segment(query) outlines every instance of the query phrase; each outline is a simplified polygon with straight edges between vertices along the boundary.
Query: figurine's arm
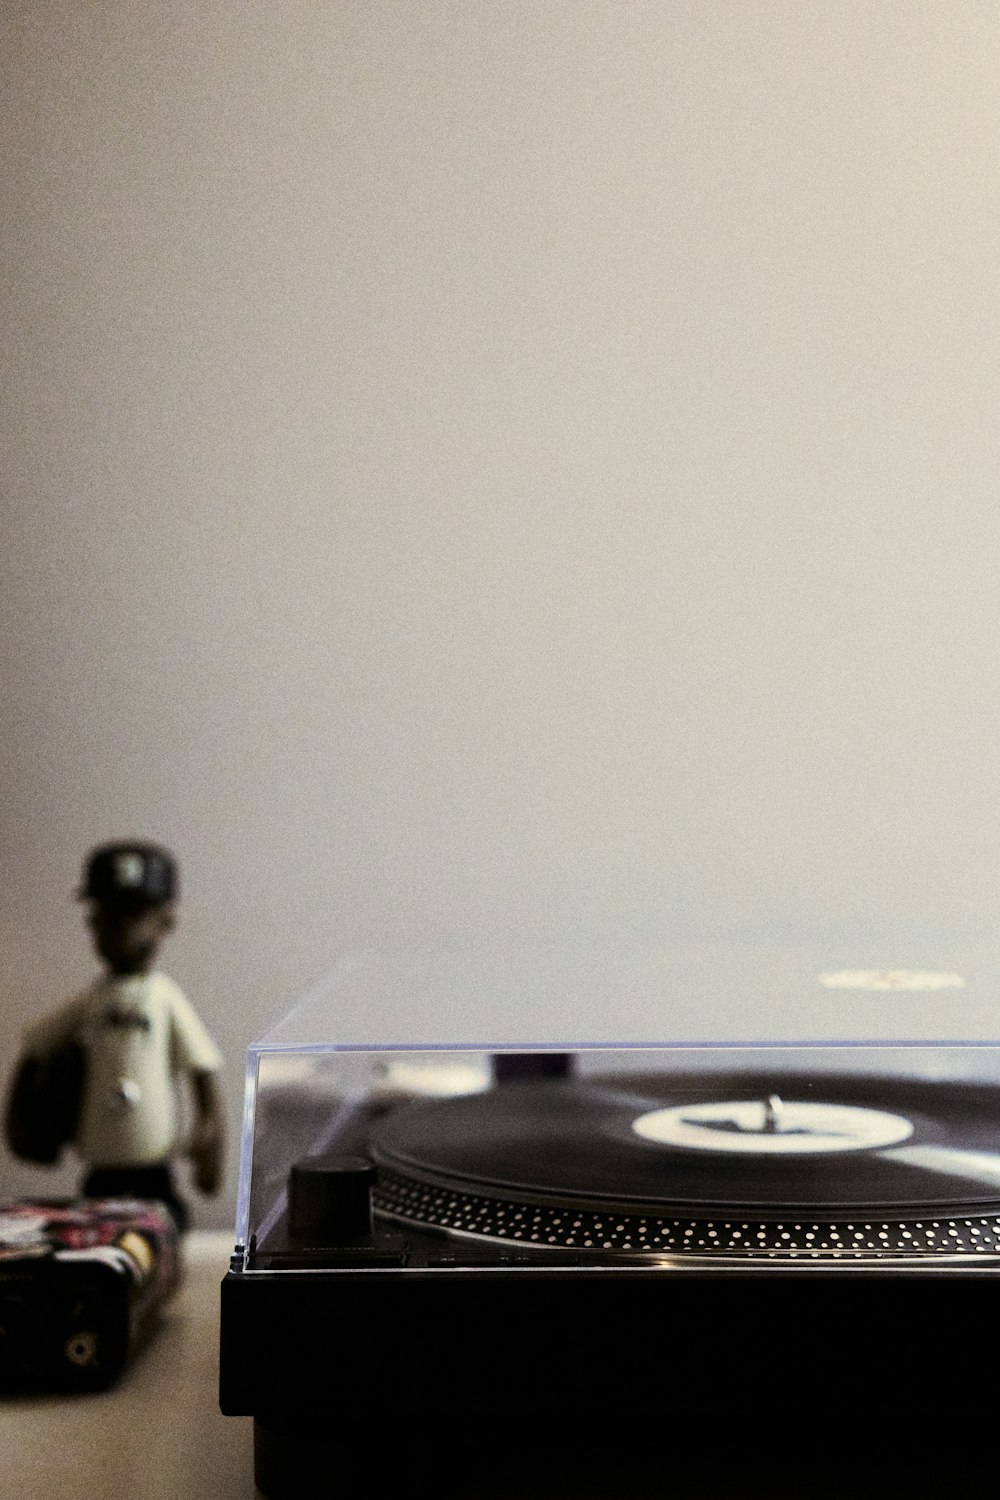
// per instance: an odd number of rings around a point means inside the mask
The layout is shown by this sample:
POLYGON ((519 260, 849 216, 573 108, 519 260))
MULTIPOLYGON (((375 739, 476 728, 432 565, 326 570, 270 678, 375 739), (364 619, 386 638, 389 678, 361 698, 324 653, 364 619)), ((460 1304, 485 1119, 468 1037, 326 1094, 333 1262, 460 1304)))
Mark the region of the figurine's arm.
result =
POLYGON ((8 1092, 4 1117, 4 1133, 6 1142, 13 1155, 24 1160, 55 1160, 55 1149, 49 1142, 40 1138, 37 1126, 36 1088, 39 1069, 38 1059, 30 1056, 21 1056, 8 1092))
POLYGON ((218 1191, 221 1182, 222 1160, 224 1144, 224 1121, 221 1096, 216 1073, 212 1071, 192 1072, 192 1084, 195 1096, 196 1118, 190 1153, 194 1166, 195 1183, 201 1192, 211 1195, 218 1191))
POLYGON ((186 1153, 194 1164, 195 1183, 199 1190, 208 1194, 215 1194, 220 1187, 224 1134, 224 1117, 217 1073, 222 1061, 218 1050, 191 1004, 172 981, 161 975, 159 979, 169 995, 172 1012, 173 1044, 176 1069, 190 1079, 194 1095, 195 1117, 191 1141, 186 1153))
POLYGON ((57 1160, 62 1147, 73 1135, 76 1128, 82 1093, 84 1058, 76 1036, 83 1014, 85 999, 81 996, 35 1025, 25 1035, 20 1056, 8 1092, 4 1114, 4 1134, 8 1147, 15 1156, 28 1161, 51 1164, 57 1160))

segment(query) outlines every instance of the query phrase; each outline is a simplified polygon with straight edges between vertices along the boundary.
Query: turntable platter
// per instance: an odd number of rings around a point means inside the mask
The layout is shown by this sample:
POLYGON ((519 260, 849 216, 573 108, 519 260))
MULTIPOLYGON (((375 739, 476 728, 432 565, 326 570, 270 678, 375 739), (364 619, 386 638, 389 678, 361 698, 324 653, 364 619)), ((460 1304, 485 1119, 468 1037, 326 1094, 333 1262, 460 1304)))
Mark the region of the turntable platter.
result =
POLYGON ((703 1075, 634 1075, 585 1081, 512 1084, 478 1095, 415 1105, 389 1116, 375 1133, 371 1152, 379 1168, 378 1209, 384 1216, 464 1235, 513 1240, 540 1247, 671 1252, 685 1250, 820 1254, 994 1251, 1000 1246, 1000 1131, 997 1092, 989 1086, 869 1077, 703 1075))

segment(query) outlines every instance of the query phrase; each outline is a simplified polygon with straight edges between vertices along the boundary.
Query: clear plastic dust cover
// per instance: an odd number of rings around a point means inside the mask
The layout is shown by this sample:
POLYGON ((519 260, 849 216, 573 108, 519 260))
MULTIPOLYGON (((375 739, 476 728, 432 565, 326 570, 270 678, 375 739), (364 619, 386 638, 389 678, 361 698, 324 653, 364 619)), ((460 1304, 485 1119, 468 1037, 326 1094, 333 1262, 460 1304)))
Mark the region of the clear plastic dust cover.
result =
POLYGON ((622 944, 455 945, 349 955, 248 1053, 234 1268, 243 1271, 482 1270, 683 1267, 710 1264, 827 1266, 1000 1265, 1000 1052, 996 1036, 1000 963, 976 952, 622 944))

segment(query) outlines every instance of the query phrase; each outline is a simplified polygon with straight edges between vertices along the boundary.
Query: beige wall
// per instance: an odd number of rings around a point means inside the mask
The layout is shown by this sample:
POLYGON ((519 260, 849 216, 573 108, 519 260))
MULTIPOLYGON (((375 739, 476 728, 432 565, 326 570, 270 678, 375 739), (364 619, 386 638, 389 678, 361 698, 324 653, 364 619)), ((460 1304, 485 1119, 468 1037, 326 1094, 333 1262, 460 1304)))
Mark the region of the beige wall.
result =
MULTIPOLYGON (((845 961, 934 959, 939 932, 991 935, 998 915, 997 850, 1000 99, 1000 12, 992 0, 786 0, 283 0, 279 3, 37 2, 3 7, 2 417, 2 1030, 9 1059, 20 1027, 92 971, 72 888, 91 842, 139 830, 170 842, 185 868, 183 925, 164 956, 226 1046, 234 1133, 244 1046, 346 947, 459 931, 621 927, 649 934, 844 935, 845 961)), ((0 1187, 37 1183, 4 1164, 0 1187)))

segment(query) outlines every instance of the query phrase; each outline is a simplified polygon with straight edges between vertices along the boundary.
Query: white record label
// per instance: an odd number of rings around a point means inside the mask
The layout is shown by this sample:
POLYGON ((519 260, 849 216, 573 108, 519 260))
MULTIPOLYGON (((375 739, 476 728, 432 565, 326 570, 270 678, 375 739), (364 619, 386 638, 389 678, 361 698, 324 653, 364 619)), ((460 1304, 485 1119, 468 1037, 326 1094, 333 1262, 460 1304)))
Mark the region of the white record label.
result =
POLYGON ((799 1155, 882 1148, 898 1144, 913 1135, 913 1124, 902 1116, 858 1106, 780 1100, 776 1095, 764 1100, 697 1102, 648 1112, 632 1121, 632 1129, 642 1138, 662 1145, 718 1153, 765 1155, 799 1155))

